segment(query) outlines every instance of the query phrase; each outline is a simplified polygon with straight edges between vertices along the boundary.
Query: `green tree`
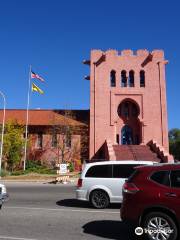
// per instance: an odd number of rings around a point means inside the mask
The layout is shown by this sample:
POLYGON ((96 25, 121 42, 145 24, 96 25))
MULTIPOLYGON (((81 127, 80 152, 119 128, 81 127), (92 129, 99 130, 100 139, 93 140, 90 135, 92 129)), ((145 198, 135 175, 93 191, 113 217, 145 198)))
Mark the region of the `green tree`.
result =
POLYGON ((18 124, 17 121, 10 121, 5 124, 4 144, 3 147, 3 164, 5 169, 8 168, 8 170, 12 171, 17 167, 19 166, 23 155, 24 140, 23 137, 24 130, 24 126, 18 124))
POLYGON ((174 157, 174 159, 180 161, 180 129, 174 128, 175 129, 171 129, 169 132, 169 140, 170 152, 174 157))

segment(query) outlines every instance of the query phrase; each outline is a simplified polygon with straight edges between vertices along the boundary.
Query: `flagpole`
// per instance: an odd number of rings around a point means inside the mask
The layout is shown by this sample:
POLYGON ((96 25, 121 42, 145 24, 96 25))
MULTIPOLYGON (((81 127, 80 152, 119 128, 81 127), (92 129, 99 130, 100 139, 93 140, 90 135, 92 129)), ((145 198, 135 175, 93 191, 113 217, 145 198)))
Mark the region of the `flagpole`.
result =
POLYGON ((1 178, 2 163, 3 151, 3 145, 4 135, 5 121, 5 113, 6 103, 6 99, 4 93, 0 91, 0 95, 2 96, 4 105, 3 110, 3 114, 2 127, 1 140, 0 155, 0 180, 1 178))
POLYGON ((26 117, 26 121, 25 136, 25 140, 24 155, 24 170, 26 169, 26 165, 27 151, 27 146, 28 130, 29 114, 29 109, 30 97, 31 81, 31 66, 30 64, 29 74, 29 78, 28 91, 27 102, 26 117))

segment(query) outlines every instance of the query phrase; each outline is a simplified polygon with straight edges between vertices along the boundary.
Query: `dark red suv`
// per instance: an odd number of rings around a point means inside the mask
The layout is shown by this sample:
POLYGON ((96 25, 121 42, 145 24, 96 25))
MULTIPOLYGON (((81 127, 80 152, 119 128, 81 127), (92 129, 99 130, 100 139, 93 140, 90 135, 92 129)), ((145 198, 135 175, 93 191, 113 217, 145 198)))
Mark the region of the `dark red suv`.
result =
POLYGON ((121 208, 121 219, 131 221, 141 228, 136 228, 136 234, 139 235, 144 234, 148 239, 153 240, 173 240, 177 239, 179 235, 180 225, 180 164, 156 164, 158 165, 138 167, 134 173, 126 182, 123 187, 123 200, 121 208))

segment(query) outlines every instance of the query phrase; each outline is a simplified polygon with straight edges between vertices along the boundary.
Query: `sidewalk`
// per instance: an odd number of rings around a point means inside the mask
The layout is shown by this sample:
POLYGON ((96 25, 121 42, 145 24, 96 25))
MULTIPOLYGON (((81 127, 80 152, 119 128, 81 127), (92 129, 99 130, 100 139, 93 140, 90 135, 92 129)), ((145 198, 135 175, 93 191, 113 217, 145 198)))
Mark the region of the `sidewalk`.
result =
MULTIPOLYGON (((11 176, 1 177, 0 181, 7 182, 49 182, 56 183, 56 178, 62 177, 65 175, 55 175, 41 174, 31 173, 31 174, 15 176, 11 176)), ((69 173, 69 182, 77 182, 78 178, 78 173, 69 173)))

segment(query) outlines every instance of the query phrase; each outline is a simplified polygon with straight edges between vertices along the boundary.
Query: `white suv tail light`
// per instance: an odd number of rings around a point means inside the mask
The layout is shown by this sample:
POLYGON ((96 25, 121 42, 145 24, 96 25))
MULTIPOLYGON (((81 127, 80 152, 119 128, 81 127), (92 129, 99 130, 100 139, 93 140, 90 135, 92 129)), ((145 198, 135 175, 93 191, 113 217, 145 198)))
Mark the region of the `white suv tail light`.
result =
POLYGON ((78 180, 77 187, 82 187, 82 183, 83 181, 80 177, 78 180))

